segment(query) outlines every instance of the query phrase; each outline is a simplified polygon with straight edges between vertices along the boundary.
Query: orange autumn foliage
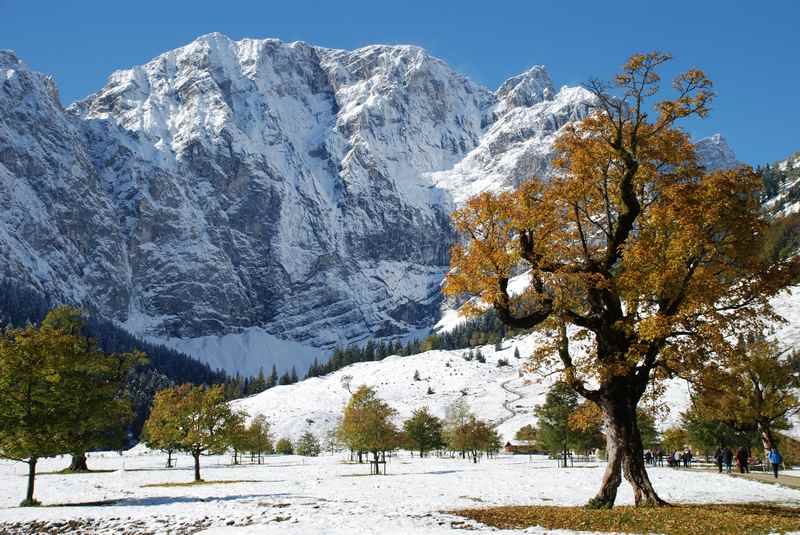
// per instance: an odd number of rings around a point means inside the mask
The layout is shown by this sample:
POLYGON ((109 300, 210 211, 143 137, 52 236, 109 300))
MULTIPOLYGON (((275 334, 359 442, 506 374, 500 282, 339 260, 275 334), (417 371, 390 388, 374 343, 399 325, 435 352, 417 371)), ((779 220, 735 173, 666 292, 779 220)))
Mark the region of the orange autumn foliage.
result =
POLYGON ((476 297, 463 310, 472 315, 491 305, 504 323, 517 328, 543 327, 553 336, 533 354, 531 368, 562 369, 566 383, 601 408, 611 429, 608 436, 609 463, 600 494, 591 504, 604 508, 614 503, 622 464, 638 503, 661 504, 648 479, 641 457, 642 444, 636 424, 636 409, 646 390, 668 375, 700 375, 711 362, 723 362, 732 353, 731 334, 761 331, 767 321, 778 319, 768 301, 795 280, 800 269, 797 259, 769 260, 761 252, 768 226, 759 204, 760 179, 748 165, 717 171, 702 167, 689 136, 677 124, 682 118, 707 116, 713 96, 710 81, 696 68, 678 76, 672 84, 677 96, 650 104, 661 93, 658 69, 671 58, 668 54, 634 54, 611 84, 594 81, 589 86, 595 97, 594 110, 584 120, 563 127, 555 145, 554 173, 546 179, 531 177, 512 192, 482 193, 453 214, 453 226, 465 239, 452 249, 451 266, 443 291, 450 297, 476 297), (509 279, 525 272, 529 285, 520 295, 509 292, 509 279))

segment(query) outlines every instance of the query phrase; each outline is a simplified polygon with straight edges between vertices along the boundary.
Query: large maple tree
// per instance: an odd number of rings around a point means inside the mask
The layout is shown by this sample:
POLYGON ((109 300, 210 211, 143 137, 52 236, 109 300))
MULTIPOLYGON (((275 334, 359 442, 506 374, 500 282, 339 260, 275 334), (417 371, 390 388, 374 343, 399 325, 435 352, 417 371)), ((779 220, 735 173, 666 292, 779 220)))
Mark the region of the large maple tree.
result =
POLYGON ((698 371, 729 354, 731 333, 759 330, 764 322, 776 318, 768 300, 791 282, 798 272, 796 260, 768 261, 759 253, 768 224, 759 208, 760 177, 748 166, 715 171, 702 167, 688 134, 677 125, 683 119, 707 116, 713 96, 710 82, 702 71, 692 69, 678 76, 671 85, 676 94, 664 100, 658 71, 671 57, 663 53, 634 54, 611 83, 591 82, 588 87, 594 95, 594 109, 585 119, 564 128, 556 143, 555 173, 546 180, 532 177, 513 191, 475 196, 453 215, 454 227, 466 238, 453 249, 444 293, 451 296, 474 296, 464 311, 477 314, 488 303, 506 324, 519 328, 541 327, 551 333, 550 342, 533 356, 533 367, 559 366, 568 385, 602 409, 606 430, 608 462, 600 490, 589 506, 612 507, 623 476, 633 486, 636 505, 663 505, 644 467, 642 442, 637 422, 637 406, 651 383, 672 374, 698 371), (529 280, 524 292, 509 292, 509 280, 522 272, 529 280))

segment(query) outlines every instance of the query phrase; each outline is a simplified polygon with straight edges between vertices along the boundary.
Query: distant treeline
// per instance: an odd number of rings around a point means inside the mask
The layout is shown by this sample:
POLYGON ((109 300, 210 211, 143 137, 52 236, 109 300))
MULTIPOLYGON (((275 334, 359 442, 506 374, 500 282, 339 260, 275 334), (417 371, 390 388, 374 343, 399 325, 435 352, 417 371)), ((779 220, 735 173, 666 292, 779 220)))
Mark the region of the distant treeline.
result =
POLYGON ((252 377, 243 377, 238 373, 234 376, 228 378, 224 385, 224 392, 226 399, 231 400, 257 394, 275 386, 282 385, 287 385, 297 383, 299 378, 294 365, 290 370, 279 376, 275 365, 273 364, 270 375, 266 376, 262 367, 256 376, 252 377))
POLYGON ((306 378, 326 375, 354 363, 381 360, 390 355, 406 356, 437 349, 446 350, 464 349, 489 344, 498 344, 505 338, 524 333, 528 331, 512 329, 502 323, 492 309, 477 318, 468 320, 448 332, 442 333, 434 333, 422 340, 414 339, 405 343, 397 341, 390 342, 369 340, 362 346, 353 345, 335 348, 327 361, 320 363, 315 359, 308 371, 306 378))

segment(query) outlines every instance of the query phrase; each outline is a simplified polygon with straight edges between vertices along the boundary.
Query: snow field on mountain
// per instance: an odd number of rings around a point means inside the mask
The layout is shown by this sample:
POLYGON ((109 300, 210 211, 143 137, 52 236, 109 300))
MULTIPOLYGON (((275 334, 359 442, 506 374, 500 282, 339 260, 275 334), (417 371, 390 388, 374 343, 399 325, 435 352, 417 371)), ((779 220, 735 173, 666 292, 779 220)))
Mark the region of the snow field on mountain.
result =
MULTIPOLYGON (((360 384, 373 387, 379 396, 398 412, 394 420, 399 427, 417 408, 428 407, 434 415, 443 418, 447 407, 462 397, 477 416, 494 424, 504 440, 511 440, 518 429, 528 424, 536 424, 534 408, 544 403, 548 389, 557 378, 557 374, 544 375, 525 371, 525 363, 533 348, 542 341, 542 335, 536 333, 504 341, 499 352, 492 344, 478 348, 486 359, 485 363, 464 359, 470 350, 435 350, 409 356, 392 356, 380 361, 353 364, 326 376, 308 379, 296 384, 275 387, 256 395, 232 402, 233 407, 246 411, 251 417, 262 414, 268 418, 274 436, 296 439, 309 430, 322 440, 336 425, 351 394, 360 384), (341 380, 350 375, 350 392, 341 380), (508 366, 498 367, 498 360, 507 360, 508 366), (520 351, 520 360, 513 357, 515 347, 520 351), (419 373, 420 381, 414 381, 415 372, 419 373)), ((670 381, 665 397, 666 405, 671 408, 669 415, 659 423, 661 428, 676 423, 679 413, 688 407, 688 392, 684 382, 670 381)))
MULTIPOLYGON (((375 388, 378 395, 398 412, 395 419, 398 426, 418 408, 427 407, 437 416, 443 417, 447 407, 457 399, 464 398, 477 416, 494 424, 504 440, 510 440, 521 426, 537 423, 533 408, 544 403, 547 390, 559 376, 543 370, 533 373, 524 366, 533 349, 543 342, 544 333, 535 333, 503 341, 499 351, 492 344, 478 348, 486 359, 485 363, 464 359, 470 349, 429 351, 411 356, 392 356, 380 361, 354 364, 322 377, 313 378, 291 385, 275 387, 259 394, 233 402, 234 407, 246 411, 251 417, 260 414, 266 415, 275 436, 297 439, 306 431, 311 431, 321 439, 334 428, 350 396, 350 392, 343 386, 342 378, 350 375, 350 391, 363 384, 375 388), (520 351, 520 360, 513 357, 515 347, 520 351), (507 366, 497 367, 500 359, 507 361, 507 366), (414 381, 414 372, 419 372, 420 380, 414 381)), ((783 293, 773 300, 774 309, 787 321, 775 326, 775 338, 785 347, 796 347, 800 341, 800 295, 796 286, 791 293, 783 293)), ((690 391, 687 383, 679 379, 669 380, 661 401, 670 411, 655 423, 662 430, 679 423, 680 414, 689 407, 690 391)), ((441 331, 450 330, 464 319, 451 309, 439 325, 441 331)), ((800 418, 794 418, 789 434, 800 437, 800 418)), ((524 287, 525 275, 512 279, 514 291, 524 287)), ((580 347, 572 349, 575 356, 580 347)))
POLYGON ((379 396, 397 411, 396 423, 400 424, 417 409, 426 406, 437 416, 444 417, 446 407, 463 396, 478 417, 495 423, 511 415, 503 406, 503 402, 514 397, 500 386, 509 380, 512 387, 524 390, 528 398, 538 398, 547 390, 544 384, 528 383, 534 376, 520 377, 520 368, 525 360, 513 358, 514 346, 519 349, 521 356, 529 353, 536 342, 534 335, 504 342, 502 350, 496 351, 493 345, 479 348, 487 362, 468 361, 463 358, 470 350, 441 351, 435 350, 409 356, 391 356, 379 362, 367 362, 354 364, 323 377, 312 378, 293 385, 275 387, 257 395, 233 402, 234 407, 245 411, 250 415, 264 414, 270 422, 274 436, 296 439, 308 430, 321 438, 335 426, 351 394, 343 385, 342 378, 351 375, 350 390, 354 391, 360 384, 375 388, 379 396), (508 360, 508 366, 497 367, 498 359, 508 360), (419 373, 420 381, 414 381, 415 372, 419 373))
MULTIPOLYGON (((475 464, 461 459, 417 458, 404 453, 388 460, 388 476, 367 476, 368 466, 345 463, 346 454, 324 455, 320 457, 268 456, 264 465, 229 466, 230 457, 203 457, 203 477, 209 481, 240 481, 244 482, 186 487, 142 487, 149 484, 189 482, 192 478, 191 457, 179 456, 176 469, 164 469, 165 455, 138 452, 90 454, 90 466, 103 472, 76 475, 42 474, 37 479, 37 497, 45 504, 74 504, 68 507, 16 508, 25 488, 24 465, 0 461, 0 531, 16 521, 62 522, 68 520, 92 521, 90 533, 101 535, 120 533, 169 533, 179 527, 197 526, 202 534, 379 535, 453 534, 453 522, 462 520, 443 511, 466 507, 520 504, 575 505, 585 503, 595 492, 601 480, 604 464, 590 463, 568 469, 557 469, 555 462, 541 457, 503 455, 475 464), (82 503, 107 501, 106 505, 74 505, 82 503)), ((667 467, 648 470, 659 493, 669 501, 695 503, 724 502, 769 502, 796 504, 800 498, 800 491, 697 470, 674 470, 667 467)), ((55 471, 66 466, 68 458, 43 460, 40 471, 55 471)), ((623 482, 617 503, 630 505, 633 500, 630 488, 623 482)), ((480 532, 511 534, 522 531, 496 531, 468 522, 480 532)), ((523 533, 554 533, 534 528, 523 533)))
POLYGON ((190 355, 207 364, 213 369, 223 369, 230 373, 237 372, 245 377, 257 375, 262 368, 267 376, 273 363, 281 373, 295 367, 300 375, 307 369, 316 357, 321 362, 329 355, 330 351, 306 345, 290 340, 283 340, 258 327, 244 329, 241 333, 218 336, 212 335, 194 338, 151 338, 152 341, 190 355))

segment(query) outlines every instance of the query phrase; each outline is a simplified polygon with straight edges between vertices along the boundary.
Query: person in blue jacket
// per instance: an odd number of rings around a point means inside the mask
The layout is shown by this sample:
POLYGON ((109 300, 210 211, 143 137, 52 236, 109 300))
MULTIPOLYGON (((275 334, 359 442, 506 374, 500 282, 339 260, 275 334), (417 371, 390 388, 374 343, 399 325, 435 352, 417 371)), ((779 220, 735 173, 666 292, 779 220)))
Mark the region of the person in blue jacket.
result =
POLYGON ((778 478, 779 467, 782 462, 782 456, 776 447, 770 449, 768 455, 768 459, 772 466, 775 478, 778 478))

